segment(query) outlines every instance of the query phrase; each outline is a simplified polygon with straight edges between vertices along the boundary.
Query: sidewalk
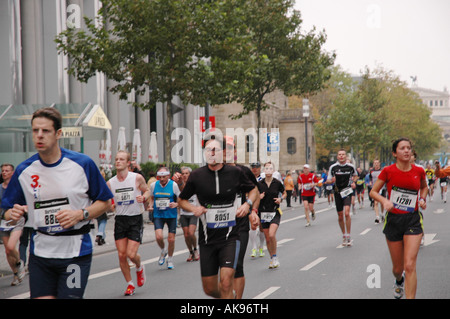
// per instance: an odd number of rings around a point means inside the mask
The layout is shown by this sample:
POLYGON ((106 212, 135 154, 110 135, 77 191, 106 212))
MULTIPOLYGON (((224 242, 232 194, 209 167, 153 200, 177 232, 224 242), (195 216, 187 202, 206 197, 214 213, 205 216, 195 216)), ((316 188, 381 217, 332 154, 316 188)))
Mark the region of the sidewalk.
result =
MULTIPOLYGON (((96 255, 109 252, 116 251, 114 239, 114 216, 110 216, 107 223, 106 228, 106 239, 105 237, 106 244, 99 246, 94 242, 94 255, 96 255)), ((146 212, 144 215, 144 227, 142 243, 150 243, 155 241, 155 235, 154 228, 153 224, 149 223, 148 213, 146 212)), ((0 277, 12 275, 12 272, 7 262, 4 248, 3 244, 0 244, 0 277)), ((283 201, 281 205, 282 212, 287 212, 298 209, 303 207, 298 201, 296 202, 292 200, 291 203, 292 207, 287 209, 286 205, 286 201, 283 201)), ((96 220, 94 223, 95 229, 91 231, 91 236, 92 234, 94 241, 97 231, 97 225, 96 220)), ((176 236, 183 236, 182 228, 177 228, 176 236)), ((327 200, 324 198, 320 198, 316 197, 316 203, 321 203, 327 200)), ((164 229, 164 235, 167 236, 167 226, 164 229)))

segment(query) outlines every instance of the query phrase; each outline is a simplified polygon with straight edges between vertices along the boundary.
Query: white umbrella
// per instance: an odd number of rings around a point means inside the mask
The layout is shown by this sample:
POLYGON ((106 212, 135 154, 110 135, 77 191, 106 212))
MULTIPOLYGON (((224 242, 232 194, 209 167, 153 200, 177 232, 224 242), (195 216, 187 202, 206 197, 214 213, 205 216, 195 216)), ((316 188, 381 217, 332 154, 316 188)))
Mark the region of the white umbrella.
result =
POLYGON ((140 131, 139 129, 135 129, 134 131, 132 149, 132 159, 136 161, 136 163, 140 164, 141 162, 142 157, 141 142, 140 135, 140 131))
POLYGON ((127 151, 126 146, 126 140, 125 131, 125 127, 119 127, 119 130, 117 144, 117 151, 127 151))
POLYGON ((151 132, 150 142, 149 147, 149 155, 148 157, 149 161, 153 162, 154 163, 158 163, 159 159, 158 157, 157 144, 157 139, 156 132, 151 132))
POLYGON ((111 165, 112 156, 111 141, 111 134, 110 130, 107 130, 106 133, 106 138, 104 148, 105 146, 104 154, 105 152, 104 158, 105 156, 105 162, 108 166, 111 165))
POLYGON ((107 178, 111 177, 112 164, 111 163, 112 158, 111 139, 111 135, 110 130, 106 130, 106 135, 105 139, 101 140, 100 147, 100 167, 102 167, 105 173, 107 178))
POLYGON ((101 141, 100 139, 100 143, 99 158, 100 163, 102 166, 105 162, 105 142, 106 142, 103 138, 101 141))

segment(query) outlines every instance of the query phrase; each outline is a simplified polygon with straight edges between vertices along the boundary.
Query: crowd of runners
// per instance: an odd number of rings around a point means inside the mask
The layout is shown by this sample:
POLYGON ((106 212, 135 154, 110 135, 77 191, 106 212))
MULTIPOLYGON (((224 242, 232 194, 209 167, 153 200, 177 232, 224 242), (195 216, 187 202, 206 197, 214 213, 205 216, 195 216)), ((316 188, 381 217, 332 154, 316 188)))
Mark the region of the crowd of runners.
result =
MULTIPOLYGON (((196 169, 185 167, 172 175, 167 167, 159 167, 155 178, 148 181, 140 174, 132 171, 130 154, 125 151, 118 151, 115 158, 116 175, 107 181, 92 160, 85 155, 61 148, 58 143, 61 136, 61 114, 53 108, 43 108, 34 113, 31 120, 33 140, 37 153, 16 167, 10 164, 2 164, 2 184, 0 195, 2 209, 0 231, 9 264, 14 274, 12 285, 20 285, 25 275, 25 262, 28 267, 31 298, 82 298, 88 281, 94 244, 90 234, 93 220, 110 210, 115 213, 114 236, 120 268, 126 283, 124 295, 131 295, 146 282, 145 269, 139 254, 139 247, 142 241, 144 212, 151 212, 157 244, 161 250, 158 264, 174 270, 173 257, 177 224, 181 226, 189 253, 187 261, 199 261, 203 291, 209 296, 216 298, 242 298, 245 286, 244 258, 248 250, 252 258, 265 257, 264 242, 267 249, 270 270, 281 266, 277 252, 277 233, 283 213, 279 206, 283 200, 291 208, 291 201, 299 198, 304 208, 306 228, 316 219, 314 204, 318 193, 326 197, 330 206, 335 205, 342 238, 342 245, 348 247, 353 245, 351 234, 351 216, 356 213, 355 205, 364 206, 364 192, 367 191, 375 214, 375 223, 384 223, 383 229, 393 264, 394 298, 415 298, 417 284, 416 261, 423 234, 422 210, 426 208, 426 201, 435 199, 435 188, 439 187, 442 201, 446 201, 448 167, 443 170, 438 162, 425 167, 415 164, 415 155, 411 141, 403 137, 393 143, 391 150, 396 162, 381 169, 381 162, 374 159, 373 166, 367 173, 347 160, 347 151, 342 149, 337 152, 337 161, 319 175, 312 172, 307 163, 300 170, 281 175, 273 163, 251 163, 248 167, 234 163, 236 150, 233 138, 208 134, 203 142, 206 165, 196 169), (68 266, 80 268, 81 286, 67 287, 68 266), (136 285, 130 270, 130 261, 136 266, 136 285), (168 229, 167 244, 162 234, 166 224, 168 229), (29 240, 29 255, 26 254, 29 240)), ((95 241, 102 244, 101 232, 95 241)))

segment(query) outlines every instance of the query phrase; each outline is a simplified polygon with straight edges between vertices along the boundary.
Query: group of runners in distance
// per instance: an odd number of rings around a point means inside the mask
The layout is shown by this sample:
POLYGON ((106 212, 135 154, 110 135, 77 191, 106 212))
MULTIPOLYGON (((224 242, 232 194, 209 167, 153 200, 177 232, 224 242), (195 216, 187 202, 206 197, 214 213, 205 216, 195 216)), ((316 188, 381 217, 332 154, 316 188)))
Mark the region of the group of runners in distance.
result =
MULTIPOLYGON (((143 211, 152 210, 156 241, 161 250, 158 263, 172 269, 178 210, 189 254, 187 261, 199 260, 202 285, 206 295, 216 298, 242 298, 245 286, 244 257, 249 243, 252 257, 264 256, 263 243, 265 239, 270 259, 269 268, 279 268, 280 263, 277 253, 277 231, 283 214, 279 204, 291 193, 292 187, 282 181, 273 163, 253 163, 248 167, 234 163, 236 150, 233 138, 207 134, 203 143, 206 165, 195 170, 185 167, 171 177, 169 169, 162 166, 157 172, 157 180, 149 185, 140 174, 130 171, 130 155, 125 151, 118 151, 115 158, 116 175, 106 182, 93 161, 86 155, 60 148, 62 116, 56 109, 50 107, 37 110, 31 120, 33 140, 37 153, 16 167, 2 165, 3 185, 1 196, 1 235, 7 238, 6 244, 8 260, 18 282, 24 276, 23 261, 13 246, 18 242, 17 231, 22 229, 26 222, 32 229, 28 268, 31 298, 83 298, 92 262, 93 241, 90 235, 92 220, 109 210, 115 210, 114 237, 121 271, 126 282, 125 295, 133 295, 136 289, 128 260, 135 264, 137 286, 142 287, 146 282, 145 271, 139 253, 143 229, 143 211), (80 268, 81 282, 80 286, 68 286, 66 278, 72 274, 66 270, 74 265, 80 268), (169 231, 166 245, 163 236, 163 229, 166 224, 169 231)), ((401 137, 392 144, 392 152, 395 163, 381 169, 379 161, 375 161, 371 176, 370 198, 374 200, 376 222, 384 220, 383 229, 393 264, 394 298, 415 298, 417 285, 416 261, 423 234, 422 210, 426 209, 427 196, 433 197, 433 184, 430 180, 430 170, 415 164, 415 155, 411 141, 401 137)), ((351 208, 356 198, 360 199, 362 181, 367 176, 347 160, 347 151, 342 149, 337 152, 337 162, 330 166, 324 179, 320 181, 306 163, 297 179, 301 189, 307 227, 315 217, 314 202, 315 188, 321 181, 329 196, 333 194, 344 246, 352 246, 351 229, 351 208)), ((437 161, 433 175, 440 179, 440 185, 446 188, 446 176, 450 175, 450 168, 442 169, 437 161)))

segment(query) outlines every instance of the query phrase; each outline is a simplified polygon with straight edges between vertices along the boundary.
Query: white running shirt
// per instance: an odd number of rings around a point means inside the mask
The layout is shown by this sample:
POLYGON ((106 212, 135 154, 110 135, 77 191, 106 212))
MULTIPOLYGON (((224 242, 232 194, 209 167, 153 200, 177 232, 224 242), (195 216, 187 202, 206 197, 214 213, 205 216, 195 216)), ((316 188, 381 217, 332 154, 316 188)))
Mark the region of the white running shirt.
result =
POLYGON ((136 187, 136 179, 138 174, 133 172, 128 172, 126 177, 124 181, 120 182, 116 176, 112 177, 109 182, 114 198, 116 213, 116 215, 125 216, 134 216, 142 214, 144 210, 144 206, 143 203, 138 203, 135 198, 143 193, 136 187))
MULTIPOLYGON (((70 258, 92 254, 93 248, 90 233, 76 235, 60 236, 63 230, 55 218, 56 212, 62 209, 82 209, 88 207, 96 200, 107 201, 113 197, 95 163, 86 155, 61 148, 61 157, 59 161, 50 165, 41 161, 38 154, 32 156, 17 167, 5 192, 2 199, 2 208, 7 209, 12 208, 14 204, 27 205, 28 209, 28 220, 26 225, 40 231, 34 232, 31 237, 30 253, 40 257, 49 258, 70 258)), ((74 226, 73 230, 81 228, 91 221, 82 221, 74 226)))

